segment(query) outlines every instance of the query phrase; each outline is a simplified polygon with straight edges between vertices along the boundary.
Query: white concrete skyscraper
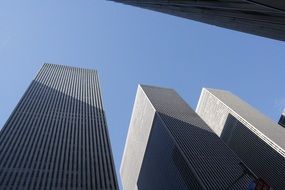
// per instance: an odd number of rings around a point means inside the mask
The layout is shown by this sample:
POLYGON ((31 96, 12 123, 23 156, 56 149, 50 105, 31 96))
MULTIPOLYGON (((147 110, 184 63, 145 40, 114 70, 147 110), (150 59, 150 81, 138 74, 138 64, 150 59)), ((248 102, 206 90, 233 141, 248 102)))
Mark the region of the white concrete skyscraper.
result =
POLYGON ((284 175, 285 177, 285 129, 245 102, 233 94, 227 91, 205 88, 203 88, 196 111, 199 115, 208 125, 241 159, 258 177, 262 177, 275 190, 284 190, 285 184, 284 175))
POLYGON ((191 189, 200 190, 218 190, 235 189, 237 190, 246 189, 249 183, 254 179, 253 175, 230 148, 223 143, 222 141, 192 109, 187 104, 174 90, 170 89, 141 85, 138 88, 131 119, 120 170, 124 190, 187 190, 191 189))

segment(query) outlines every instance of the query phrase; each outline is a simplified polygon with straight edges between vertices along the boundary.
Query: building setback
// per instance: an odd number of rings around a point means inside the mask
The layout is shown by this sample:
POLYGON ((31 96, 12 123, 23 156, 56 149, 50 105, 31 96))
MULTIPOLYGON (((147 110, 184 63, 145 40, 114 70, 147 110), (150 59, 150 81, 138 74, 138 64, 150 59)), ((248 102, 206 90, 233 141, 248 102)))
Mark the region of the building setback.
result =
POLYGON ((158 189, 169 190, 209 189, 213 190, 238 189, 236 190, 246 189, 253 177, 246 167, 231 149, 226 146, 222 141, 193 110, 187 104, 174 90, 150 86, 140 85, 138 88, 131 119, 120 170, 124 190, 154 190, 158 189))
POLYGON ((280 126, 261 113, 238 97, 227 91, 205 88, 203 88, 196 111, 199 115, 208 125, 242 160, 257 176, 265 179, 274 190, 284 190, 285 184, 284 178, 285 174, 285 130, 280 126))
POLYGON ((0 133, 0 189, 18 189, 22 190, 53 189, 114 189, 118 189, 104 111, 103 108, 97 72, 93 70, 50 64, 45 64, 30 85, 6 123, 0 133))
POLYGON ((280 40, 285 41, 285 0, 260 0, 250 1, 240 0, 230 1, 222 0, 202 1, 160 0, 112 0, 114 1, 136 6, 177 16, 197 21, 222 27, 230 29, 280 40))

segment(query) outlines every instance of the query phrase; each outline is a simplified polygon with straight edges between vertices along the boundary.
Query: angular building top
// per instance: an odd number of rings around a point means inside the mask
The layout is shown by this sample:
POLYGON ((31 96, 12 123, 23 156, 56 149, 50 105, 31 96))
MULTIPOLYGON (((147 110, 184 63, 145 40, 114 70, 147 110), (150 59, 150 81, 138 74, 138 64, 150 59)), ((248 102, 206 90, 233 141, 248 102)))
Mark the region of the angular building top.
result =
POLYGON ((140 85, 138 88, 126 142, 120 170, 123 186, 125 190, 131 190, 138 189, 142 190, 157 189, 171 190, 176 189, 246 189, 247 185, 253 178, 253 174, 249 172, 241 161, 219 138, 207 125, 187 104, 174 90, 152 86, 140 85))
MULTIPOLYGON (((266 136, 267 139, 271 141, 275 144, 280 147, 285 151, 285 134, 285 130, 279 126, 276 122, 274 122, 269 118, 259 111, 235 95, 228 91, 208 88, 203 88, 197 107, 196 112, 201 114, 210 116, 215 117, 215 112, 211 112, 211 109, 206 109, 209 108, 201 104, 206 104, 211 105, 211 100, 215 100, 208 95, 211 95, 221 101, 214 103, 217 104, 223 104, 234 113, 236 114, 252 126, 254 126, 254 130, 261 136, 266 136)), ((208 123, 209 127, 214 127, 212 123, 208 123)), ((212 121, 214 122, 214 118, 212 121)), ((285 155, 284 151, 284 157, 285 155)))
POLYGON ((227 1, 223 0, 201 1, 161 0, 112 0, 114 1, 149 9, 166 13, 173 15, 182 17, 230 29, 262 36, 285 41, 285 0, 263 0, 247 1, 243 0, 227 1))
POLYGON ((203 88, 196 110, 199 115, 208 125, 241 159, 257 176, 262 178, 275 190, 283 190, 285 186, 284 175, 285 177, 285 130, 277 124, 238 97, 227 91, 205 88, 203 88))
POLYGON ((100 189, 118 189, 110 143, 102 102, 98 77, 97 72, 93 70, 50 64, 44 64, 30 85, 6 123, 0 132, 0 189, 19 189, 23 190, 38 189, 79 189, 83 190, 100 189))

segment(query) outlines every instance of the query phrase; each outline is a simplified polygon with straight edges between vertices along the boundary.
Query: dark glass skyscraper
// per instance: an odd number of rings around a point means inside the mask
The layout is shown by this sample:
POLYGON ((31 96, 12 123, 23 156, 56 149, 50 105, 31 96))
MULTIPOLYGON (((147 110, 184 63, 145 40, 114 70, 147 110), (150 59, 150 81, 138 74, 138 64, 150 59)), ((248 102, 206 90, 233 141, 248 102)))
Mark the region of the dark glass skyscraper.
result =
POLYGON ((182 17, 197 21, 206 23, 230 29, 253 34, 285 41, 285 0, 256 0, 252 1, 248 0, 236 0, 232 1, 224 0, 214 0, 208 1, 202 0, 198 1, 186 0, 112 0, 119 2, 166 13, 173 15, 182 17))
POLYGON ((92 70, 49 64, 45 64, 30 85, 3 128, 0 133, 0 189, 19 189, 23 190, 42 189, 118 189, 111 150, 101 96, 97 72, 92 70))

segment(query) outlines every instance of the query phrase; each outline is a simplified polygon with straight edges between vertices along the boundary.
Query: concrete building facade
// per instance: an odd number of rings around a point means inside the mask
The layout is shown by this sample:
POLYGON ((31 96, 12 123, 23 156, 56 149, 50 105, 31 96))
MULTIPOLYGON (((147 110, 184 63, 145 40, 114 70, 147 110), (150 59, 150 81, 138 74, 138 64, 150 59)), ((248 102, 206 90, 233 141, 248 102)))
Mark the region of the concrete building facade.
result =
POLYGON ((100 91, 98 76, 95 70, 84 69, 52 64, 45 64, 30 85, 6 123, 0 132, 0 189, 6 190, 11 189, 24 190, 53 189, 51 190, 68 189, 94 190, 97 189, 118 189, 111 149, 100 91))
POLYGON ((148 190, 157 189, 170 190, 177 189, 181 190, 198 189, 220 190, 225 189, 246 189, 248 185, 254 178, 252 174, 231 149, 225 145, 222 141, 193 110, 187 104, 174 90, 163 88, 143 85, 139 85, 137 92, 122 160, 120 171, 124 190, 148 190))
POLYGON ((227 91, 205 88, 203 88, 196 110, 199 115, 208 125, 242 160, 257 176, 263 178, 274 190, 282 190, 285 186, 285 182, 284 178, 285 174, 285 130, 283 128, 260 112, 242 100, 238 97, 227 91))

